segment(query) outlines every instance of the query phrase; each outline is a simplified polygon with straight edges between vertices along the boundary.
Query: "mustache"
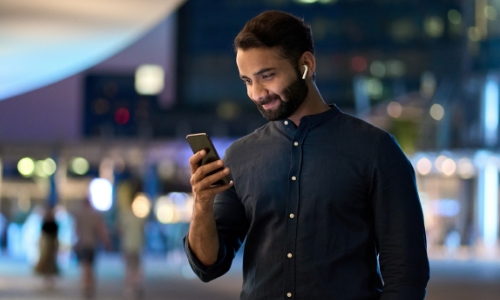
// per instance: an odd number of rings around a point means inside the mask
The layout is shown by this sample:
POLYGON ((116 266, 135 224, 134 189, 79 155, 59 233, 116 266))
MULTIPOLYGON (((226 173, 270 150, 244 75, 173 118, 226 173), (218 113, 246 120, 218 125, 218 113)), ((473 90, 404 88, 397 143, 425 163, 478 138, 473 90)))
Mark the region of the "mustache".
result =
POLYGON ((277 95, 270 95, 268 96, 267 96, 263 99, 261 101, 257 102, 256 103, 261 106, 265 105, 275 100, 277 100, 282 101, 281 97, 277 95))

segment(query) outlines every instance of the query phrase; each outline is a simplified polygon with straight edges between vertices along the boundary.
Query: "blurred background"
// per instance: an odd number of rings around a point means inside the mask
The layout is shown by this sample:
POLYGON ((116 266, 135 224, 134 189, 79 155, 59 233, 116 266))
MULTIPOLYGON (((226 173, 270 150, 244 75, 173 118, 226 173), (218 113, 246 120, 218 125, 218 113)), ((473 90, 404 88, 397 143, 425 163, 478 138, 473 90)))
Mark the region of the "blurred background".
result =
POLYGON ((192 153, 185 140, 187 133, 208 132, 221 155, 234 140, 255 130, 266 122, 249 99, 238 75, 232 41, 247 20, 267 9, 281 9, 304 18, 312 27, 316 46, 317 86, 326 101, 393 134, 414 166, 425 219, 431 268, 428 299, 498 299, 500 274, 499 222, 500 0, 215 0, 73 0, 0 0, 0 250, 0 295, 7 299, 69 299, 78 293, 78 268, 72 248, 75 242, 75 218, 81 203, 88 197, 104 219, 114 247, 99 253, 97 274, 101 282, 96 298, 120 300, 124 266, 120 258, 120 231, 116 229, 120 213, 130 207, 136 217, 144 220, 143 256, 147 299, 219 299, 237 299, 241 285, 241 252, 237 257, 229 274, 207 285, 194 278, 183 254, 182 239, 189 225, 192 201, 190 193, 188 159, 192 153), (59 245, 58 258, 64 284, 49 292, 42 292, 31 270, 40 256, 38 243, 43 211, 48 204, 55 206, 59 245))

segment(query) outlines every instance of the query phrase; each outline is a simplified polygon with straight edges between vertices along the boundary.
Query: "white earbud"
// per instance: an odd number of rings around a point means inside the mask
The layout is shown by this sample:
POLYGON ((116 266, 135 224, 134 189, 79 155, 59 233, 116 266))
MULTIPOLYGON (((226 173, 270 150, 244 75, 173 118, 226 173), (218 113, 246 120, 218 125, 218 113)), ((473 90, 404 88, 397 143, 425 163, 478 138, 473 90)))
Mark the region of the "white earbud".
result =
POLYGON ((306 77, 306 76, 308 72, 308 66, 304 64, 305 65, 303 65, 305 69, 303 74, 302 79, 304 79, 305 81, 306 77))

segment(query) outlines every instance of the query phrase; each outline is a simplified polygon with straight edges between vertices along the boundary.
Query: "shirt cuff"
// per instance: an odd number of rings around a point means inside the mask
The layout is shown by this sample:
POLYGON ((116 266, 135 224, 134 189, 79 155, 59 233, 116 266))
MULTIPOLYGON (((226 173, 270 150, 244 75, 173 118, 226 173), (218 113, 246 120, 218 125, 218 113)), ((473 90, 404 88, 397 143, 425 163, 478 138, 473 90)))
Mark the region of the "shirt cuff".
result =
POLYGON ((227 255, 227 251, 225 245, 221 236, 219 234, 219 249, 217 258, 216 262, 212 265, 208 267, 202 264, 190 248, 188 240, 188 233, 184 238, 184 246, 187 257, 192 268, 195 273, 201 280, 206 282, 211 280, 217 277, 217 271, 222 264, 223 264, 225 259, 227 255))

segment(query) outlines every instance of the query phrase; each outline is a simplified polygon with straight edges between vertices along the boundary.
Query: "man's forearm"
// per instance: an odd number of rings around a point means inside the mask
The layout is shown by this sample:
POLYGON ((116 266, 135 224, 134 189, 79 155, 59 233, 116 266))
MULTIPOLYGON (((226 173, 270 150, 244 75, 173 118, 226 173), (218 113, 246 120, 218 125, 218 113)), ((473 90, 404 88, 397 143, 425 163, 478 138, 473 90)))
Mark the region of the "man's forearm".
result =
POLYGON ((188 235, 189 246, 191 250, 202 264, 208 267, 214 264, 217 260, 219 249, 219 242, 213 210, 202 210, 195 205, 188 235))

